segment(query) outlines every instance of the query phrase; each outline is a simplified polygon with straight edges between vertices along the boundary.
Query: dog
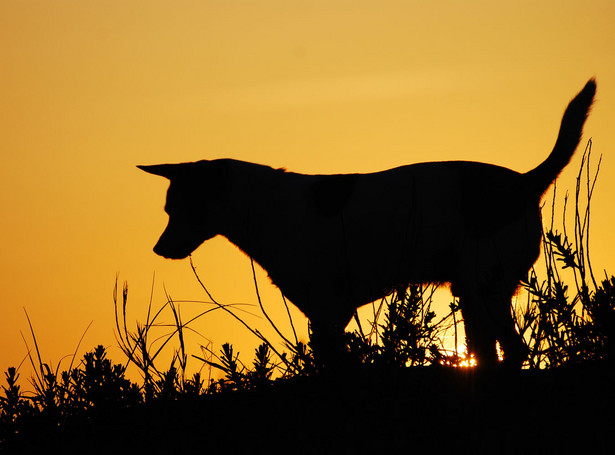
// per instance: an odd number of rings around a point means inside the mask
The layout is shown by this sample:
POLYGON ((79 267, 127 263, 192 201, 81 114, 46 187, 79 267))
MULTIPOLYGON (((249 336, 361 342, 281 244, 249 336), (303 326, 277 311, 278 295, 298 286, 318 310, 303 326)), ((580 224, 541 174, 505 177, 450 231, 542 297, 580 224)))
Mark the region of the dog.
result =
POLYGON ((312 345, 324 364, 343 340, 344 330, 358 307, 376 300, 407 284, 449 283, 452 294, 458 298, 465 326, 467 347, 480 365, 497 365, 496 340, 503 351, 504 365, 519 369, 527 356, 527 347, 516 330, 511 313, 511 299, 539 255, 542 232, 540 202, 543 195, 572 157, 581 139, 583 127, 595 97, 596 83, 592 78, 569 104, 564 114, 555 146, 548 158, 534 169, 524 173, 485 163, 457 161, 419 163, 368 174, 307 175, 231 159, 206 160, 188 163, 137 166, 143 171, 170 179, 165 209, 169 217, 168 225, 154 248, 155 254, 172 259, 186 258, 203 242, 217 235, 224 236, 264 268, 272 281, 310 320, 312 345))

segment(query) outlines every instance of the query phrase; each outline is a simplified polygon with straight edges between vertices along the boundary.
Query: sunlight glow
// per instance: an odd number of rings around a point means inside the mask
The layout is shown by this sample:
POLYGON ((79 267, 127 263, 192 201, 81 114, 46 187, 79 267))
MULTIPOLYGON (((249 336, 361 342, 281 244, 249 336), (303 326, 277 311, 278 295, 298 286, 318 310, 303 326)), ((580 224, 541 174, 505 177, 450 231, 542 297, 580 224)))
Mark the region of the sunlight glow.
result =
POLYGON ((470 368, 475 367, 477 363, 475 358, 472 356, 471 355, 468 359, 467 357, 457 365, 455 366, 459 367, 463 367, 470 368))
POLYGON ((477 362, 473 354, 468 356, 467 350, 466 351, 465 346, 462 350, 448 357, 443 358, 440 362, 440 365, 457 368, 472 368, 476 366, 477 362))

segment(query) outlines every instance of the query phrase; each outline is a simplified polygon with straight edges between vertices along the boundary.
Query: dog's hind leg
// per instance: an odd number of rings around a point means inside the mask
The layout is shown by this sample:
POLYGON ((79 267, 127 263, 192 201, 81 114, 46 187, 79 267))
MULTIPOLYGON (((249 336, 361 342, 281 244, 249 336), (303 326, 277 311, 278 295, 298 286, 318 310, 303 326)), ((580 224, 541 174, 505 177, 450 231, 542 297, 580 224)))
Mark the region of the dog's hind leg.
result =
POLYGON ((527 348, 521 337, 516 330, 514 320, 511 314, 511 300, 516 288, 516 283, 510 282, 508 287, 495 277, 487 284, 482 284, 476 292, 460 293, 460 305, 464 319, 469 352, 474 354, 477 359, 479 366, 495 366, 498 362, 496 347, 496 340, 499 342, 504 354, 504 366, 512 368, 520 368, 527 355, 527 348))
POLYGON ((512 307, 511 302, 516 286, 516 282, 514 288, 511 284, 505 293, 501 287, 499 292, 494 292, 492 300, 490 303, 490 314, 492 315, 494 327, 496 331, 496 336, 504 353, 504 366, 514 369, 519 369, 527 357, 528 349, 521 336, 516 329, 514 320, 512 316, 512 307), (512 287, 513 291, 509 291, 512 287))
POLYGON ((479 292, 469 292, 465 290, 456 294, 459 298, 460 307, 463 315, 468 353, 474 356, 479 366, 491 367, 496 365, 498 361, 496 349, 496 337, 485 309, 485 303, 479 292))

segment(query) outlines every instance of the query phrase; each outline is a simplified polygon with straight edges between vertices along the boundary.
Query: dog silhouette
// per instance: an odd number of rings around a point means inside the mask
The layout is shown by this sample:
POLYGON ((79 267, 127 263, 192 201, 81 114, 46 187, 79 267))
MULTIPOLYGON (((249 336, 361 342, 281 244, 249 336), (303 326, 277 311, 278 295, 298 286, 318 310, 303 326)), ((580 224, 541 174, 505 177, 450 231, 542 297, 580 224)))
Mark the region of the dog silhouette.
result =
POLYGON ((424 283, 450 283, 451 291, 458 298, 465 325, 468 350, 475 355, 479 365, 494 365, 498 362, 496 340, 501 344, 505 365, 520 368, 527 355, 527 348, 515 328, 511 312, 511 298, 539 255, 542 231, 540 204, 542 196, 570 160, 581 139, 583 126, 594 99, 596 84, 592 78, 566 108, 554 148, 545 161, 529 172, 521 173, 491 164, 459 161, 419 163, 368 174, 306 175, 232 159, 205 160, 189 163, 137 166, 144 171, 170 179, 165 209, 169 216, 168 225, 154 248, 155 253, 166 258, 185 259, 203 242, 221 234, 262 266, 272 281, 310 320, 314 352, 326 364, 343 343, 343 332, 357 308, 380 298, 401 286, 424 283))

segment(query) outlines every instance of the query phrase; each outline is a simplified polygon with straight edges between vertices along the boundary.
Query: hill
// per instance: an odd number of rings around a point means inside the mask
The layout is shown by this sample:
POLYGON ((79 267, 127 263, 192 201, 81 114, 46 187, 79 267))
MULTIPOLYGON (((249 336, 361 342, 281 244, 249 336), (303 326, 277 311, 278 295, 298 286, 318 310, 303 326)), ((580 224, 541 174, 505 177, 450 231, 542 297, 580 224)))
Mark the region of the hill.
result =
POLYGON ((523 370, 515 373, 474 369, 431 367, 385 370, 372 368, 277 381, 270 385, 246 390, 168 400, 158 399, 145 404, 71 420, 60 430, 41 423, 5 446, 7 453, 166 453, 235 453, 258 452, 280 453, 412 453, 416 451, 438 453, 552 453, 581 450, 585 453, 613 453, 612 430, 615 419, 614 368, 604 364, 590 364, 546 370, 523 370))

